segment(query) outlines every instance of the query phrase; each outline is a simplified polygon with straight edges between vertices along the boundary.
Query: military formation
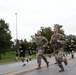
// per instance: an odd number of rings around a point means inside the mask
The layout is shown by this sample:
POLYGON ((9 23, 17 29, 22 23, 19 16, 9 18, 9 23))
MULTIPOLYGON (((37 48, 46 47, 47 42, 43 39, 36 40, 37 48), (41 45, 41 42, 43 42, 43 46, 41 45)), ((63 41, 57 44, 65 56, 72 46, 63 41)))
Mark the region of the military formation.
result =
MULTIPOLYGON (((66 42, 65 36, 59 33, 58 31, 58 27, 56 26, 55 25, 53 30, 54 32, 51 38, 50 37, 50 41, 48 41, 45 37, 41 35, 41 31, 37 31, 37 35, 36 33, 34 40, 32 40, 32 44, 35 45, 36 49, 36 55, 38 67, 35 69, 37 70, 41 69, 41 59, 43 59, 45 61, 47 69, 49 66, 49 62, 45 56, 44 57, 44 52, 47 52, 47 54, 51 59, 51 54, 53 53, 55 58, 55 62, 56 60, 55 64, 59 64, 58 65, 60 69, 59 72, 63 72, 65 70, 63 64, 62 63, 63 61, 65 65, 68 65, 67 58, 66 59, 67 54, 71 54, 71 58, 74 58, 74 54, 76 45, 73 39, 72 39, 68 42, 66 42), (49 45, 47 44, 50 43, 49 45)), ((24 54, 25 51, 25 47, 21 42, 19 48, 21 61, 23 62, 23 67, 25 65, 24 61, 25 59, 24 60, 25 56, 25 52, 24 54)), ((29 46, 29 58, 31 61, 32 55, 32 50, 29 46)))

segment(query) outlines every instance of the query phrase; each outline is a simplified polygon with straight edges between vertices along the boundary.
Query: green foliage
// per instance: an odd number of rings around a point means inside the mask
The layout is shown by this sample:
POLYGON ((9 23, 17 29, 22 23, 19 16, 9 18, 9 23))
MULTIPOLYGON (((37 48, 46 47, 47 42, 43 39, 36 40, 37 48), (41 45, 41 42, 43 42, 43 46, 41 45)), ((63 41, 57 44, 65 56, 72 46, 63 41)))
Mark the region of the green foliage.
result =
POLYGON ((76 36, 71 34, 70 35, 66 35, 66 38, 69 42, 72 38, 76 43, 76 36))
POLYGON ((7 51, 8 53, 8 51, 11 47, 12 41, 11 40, 12 38, 10 34, 9 26, 6 22, 5 24, 5 21, 1 19, 0 22, 0 57, 1 59, 1 54, 5 54, 7 51))
POLYGON ((52 31, 51 27, 44 27, 46 28, 42 27, 41 28, 41 32, 42 36, 46 37, 48 40, 49 42, 51 37, 53 35, 53 31, 52 31))
POLYGON ((25 44, 27 48, 27 50, 30 45, 31 47, 31 42, 28 42, 25 38, 24 40, 24 44, 25 44))

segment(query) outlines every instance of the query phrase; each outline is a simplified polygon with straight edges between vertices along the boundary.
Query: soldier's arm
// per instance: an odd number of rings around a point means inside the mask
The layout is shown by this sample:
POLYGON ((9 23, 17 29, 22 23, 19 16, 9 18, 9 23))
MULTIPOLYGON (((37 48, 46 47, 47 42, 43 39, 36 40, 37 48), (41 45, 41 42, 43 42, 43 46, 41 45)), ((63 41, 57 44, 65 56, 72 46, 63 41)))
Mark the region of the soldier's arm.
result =
POLYGON ((43 40, 44 42, 43 47, 46 47, 48 44, 48 40, 44 37, 43 36, 43 40))
POLYGON ((50 43, 51 45, 52 41, 51 39, 53 38, 51 36, 50 43))
POLYGON ((65 42, 65 38, 61 33, 60 35, 60 39, 57 40, 58 43, 64 44, 65 42))
POLYGON ((36 44, 36 38, 34 38, 31 43, 34 44, 36 44))

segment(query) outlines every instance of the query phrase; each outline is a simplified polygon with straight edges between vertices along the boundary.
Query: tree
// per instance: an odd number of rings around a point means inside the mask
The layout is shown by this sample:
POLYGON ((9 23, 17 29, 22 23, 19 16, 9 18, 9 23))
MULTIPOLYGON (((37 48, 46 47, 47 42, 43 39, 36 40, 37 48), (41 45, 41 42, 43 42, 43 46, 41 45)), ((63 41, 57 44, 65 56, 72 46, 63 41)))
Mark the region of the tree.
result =
POLYGON ((6 54, 6 52, 8 52, 11 48, 12 41, 11 40, 12 38, 10 32, 8 23, 4 23, 6 22, 2 19, 0 19, 0 58, 1 60, 1 56, 2 54, 6 54))
POLYGON ((42 36, 46 37, 48 40, 49 41, 50 41, 52 34, 53 36, 53 32, 51 28, 52 27, 41 27, 40 31, 41 31, 42 36))
POLYGON ((15 39, 12 44, 11 49, 13 51, 18 50, 19 46, 19 40, 17 39, 15 39))
POLYGON ((76 43, 76 36, 71 34, 70 35, 66 35, 66 38, 69 42, 72 38, 76 43))
POLYGON ((25 44, 27 48, 28 50, 28 48, 31 44, 31 42, 28 42, 25 38, 24 40, 24 44, 25 44))

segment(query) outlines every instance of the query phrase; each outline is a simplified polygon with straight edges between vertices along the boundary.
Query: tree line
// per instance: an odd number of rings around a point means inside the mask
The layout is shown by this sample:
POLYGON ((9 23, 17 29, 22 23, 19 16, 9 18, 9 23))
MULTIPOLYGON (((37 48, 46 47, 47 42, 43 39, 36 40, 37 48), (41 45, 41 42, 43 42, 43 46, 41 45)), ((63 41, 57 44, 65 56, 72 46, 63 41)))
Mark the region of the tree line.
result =
MULTIPOLYGON (((14 50, 15 51, 18 47, 18 39, 15 39, 15 41, 12 41, 12 39, 11 32, 9 28, 9 24, 4 21, 6 20, 0 19, 0 58, 1 60, 1 55, 6 55, 7 52, 14 50)), ((45 36, 48 40, 49 42, 50 40, 50 39, 53 34, 52 28, 50 27, 40 27, 40 30, 42 34, 42 36, 45 36)), ((76 36, 71 34, 70 35, 66 35, 62 27, 64 26, 62 25, 56 24, 54 24, 58 26, 58 28, 59 32, 65 36, 66 38, 66 40, 74 39, 76 42, 76 36)), ((31 43, 31 41, 32 40, 34 39, 36 34, 30 36, 31 38, 31 39, 30 41, 27 41, 25 37, 25 39, 22 39, 24 43, 25 43, 27 47, 32 46, 33 46, 31 43)))

